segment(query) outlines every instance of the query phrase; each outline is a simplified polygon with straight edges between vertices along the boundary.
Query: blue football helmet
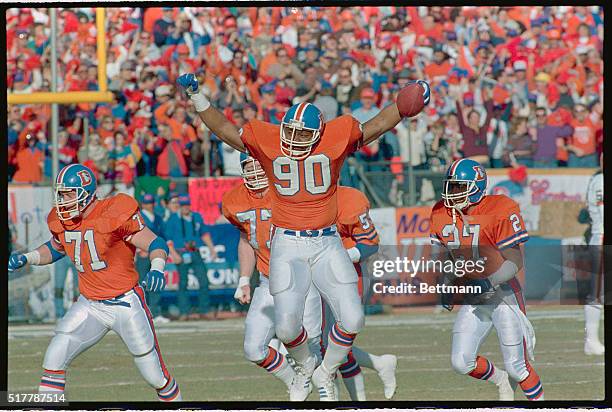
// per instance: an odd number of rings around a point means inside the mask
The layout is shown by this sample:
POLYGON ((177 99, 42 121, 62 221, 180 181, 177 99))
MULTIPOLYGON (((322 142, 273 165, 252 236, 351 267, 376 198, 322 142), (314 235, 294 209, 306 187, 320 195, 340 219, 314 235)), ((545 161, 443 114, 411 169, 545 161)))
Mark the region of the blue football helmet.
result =
POLYGON ((268 187, 268 179, 261 165, 258 160, 250 156, 245 153, 241 153, 240 158, 241 175, 242 175, 245 186, 250 190, 257 191, 262 190, 268 187))
POLYGON ((476 204, 481 201, 485 194, 488 182, 486 171, 480 163, 470 159, 461 159, 453 162, 447 170, 443 184, 442 196, 445 207, 455 209, 460 211, 471 205, 476 204))
POLYGON ((302 160, 309 156, 314 146, 320 139, 324 125, 322 112, 314 105, 306 102, 293 105, 286 113, 282 119, 280 132, 281 136, 281 152, 286 156, 295 160, 302 160))
POLYGON ((90 205, 95 198, 95 194, 97 187, 97 182, 94 174, 91 169, 81 164, 76 163, 65 166, 58 174, 55 184, 55 204, 57 214, 60 220, 65 221, 73 219, 81 215, 86 208, 90 205))

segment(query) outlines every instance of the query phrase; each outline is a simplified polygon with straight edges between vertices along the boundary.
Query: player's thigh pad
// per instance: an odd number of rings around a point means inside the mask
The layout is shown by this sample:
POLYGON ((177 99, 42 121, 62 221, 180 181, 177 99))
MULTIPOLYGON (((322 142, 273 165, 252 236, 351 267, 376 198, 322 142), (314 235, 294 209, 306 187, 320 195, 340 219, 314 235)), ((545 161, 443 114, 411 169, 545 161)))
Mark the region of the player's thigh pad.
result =
POLYGON ((311 269, 307 258, 311 252, 307 240, 303 238, 298 238, 282 234, 275 234, 271 245, 270 272, 269 280, 270 292, 274 299, 275 329, 277 338, 283 342, 289 342, 293 340, 299 335, 302 326, 306 297, 311 284, 311 269))
POLYGON ((343 247, 339 237, 322 238, 323 245, 312 266, 313 282, 324 300, 329 304, 340 327, 348 333, 357 333, 362 329, 364 322, 364 314, 358 290, 358 277, 354 267, 346 251, 343 247))
MULTIPOLYGON (((271 246, 269 282, 270 292, 273 296, 296 286, 296 276, 310 279, 311 274, 308 259, 308 254, 310 251, 307 244, 304 239, 299 239, 293 236, 286 235, 282 233, 274 234, 271 246)), ((306 291, 303 292, 305 297, 306 291)))
POLYGON ((454 370, 460 374, 469 374, 476 366, 476 358, 480 346, 489 333, 493 325, 491 318, 491 307, 483 305, 462 305, 458 313, 453 328, 452 334, 451 353, 451 364, 454 370))
POLYGON ((145 302, 134 292, 120 300, 129 303, 130 307, 122 306, 114 306, 115 314, 115 321, 112 328, 121 338, 127 347, 130 353, 135 356, 142 356, 152 351, 155 345, 154 332, 152 321, 149 319, 145 302))
POLYGON ((517 314, 508 304, 502 303, 497 306, 493 312, 492 317, 493 324, 497 332, 501 350, 506 370, 511 378, 515 381, 519 382, 525 379, 529 373, 527 369, 527 359, 525 351, 523 331, 521 325, 521 321, 517 314))
POLYGON ((275 335, 274 310, 274 303, 273 298, 269 291, 269 283, 266 277, 260 276, 260 285, 255 289, 247 315, 245 322, 244 351, 246 359, 252 362, 259 362, 266 358, 267 352, 267 347, 271 340, 275 335))
POLYGON ((106 325, 92 314, 90 305, 86 298, 79 296, 78 300, 72 305, 65 315, 58 323, 55 329, 55 335, 52 339, 46 351, 43 363, 43 368, 51 370, 65 370, 72 360, 78 355, 99 341, 109 330, 106 325))

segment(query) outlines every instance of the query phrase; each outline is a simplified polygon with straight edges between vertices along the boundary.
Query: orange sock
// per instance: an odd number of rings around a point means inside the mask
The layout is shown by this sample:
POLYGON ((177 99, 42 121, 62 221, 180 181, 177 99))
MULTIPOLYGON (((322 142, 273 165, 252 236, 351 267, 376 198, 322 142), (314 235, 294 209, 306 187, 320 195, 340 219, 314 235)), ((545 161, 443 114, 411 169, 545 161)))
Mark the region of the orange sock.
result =
POLYGON ((538 375, 532 368, 530 364, 527 364, 527 368, 529 372, 528 377, 520 383, 521 388, 525 394, 528 400, 532 401, 540 399, 543 395, 543 388, 540 379, 538 375))
POLYGON ((476 367, 473 371, 468 374, 476 379, 487 380, 495 373, 495 368, 492 362, 485 358, 477 355, 476 362, 476 367))

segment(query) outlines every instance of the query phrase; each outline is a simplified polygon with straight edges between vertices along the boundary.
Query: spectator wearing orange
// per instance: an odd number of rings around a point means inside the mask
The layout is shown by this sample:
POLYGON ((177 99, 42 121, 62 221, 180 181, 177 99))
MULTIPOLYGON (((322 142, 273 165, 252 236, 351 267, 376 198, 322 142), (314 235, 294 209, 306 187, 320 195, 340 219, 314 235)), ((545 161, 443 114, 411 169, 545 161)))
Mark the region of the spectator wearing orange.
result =
POLYGON ((173 138, 177 138, 181 139, 183 145, 193 141, 196 139, 196 134, 194 129, 186 120, 186 113, 184 107, 177 104, 176 100, 170 100, 160 105, 154 112, 154 115, 158 125, 165 124, 170 127, 173 138))
POLYGON ((449 55, 446 50, 441 44, 437 44, 433 50, 433 62, 427 65, 424 69, 425 77, 431 81, 433 85, 436 85, 447 77, 452 68, 452 66, 449 61, 449 55))
POLYGON ((181 143, 181 138, 177 136, 172 136, 172 130, 166 123, 158 124, 159 135, 163 140, 163 148, 159 156, 157 166, 157 175, 161 177, 183 177, 188 175, 188 167, 185 156, 185 147, 181 143))
POLYGON ((596 134, 597 128, 588 116, 587 107, 581 103, 574 106, 574 118, 572 125, 574 132, 566 148, 569 152, 568 167, 594 168, 598 166, 598 162, 596 150, 597 146, 596 134))
POLYGON ((26 134, 26 145, 17 152, 15 159, 17 171, 15 173, 13 177, 13 182, 24 183, 37 183, 42 181, 43 176, 44 158, 44 154, 37 146, 37 137, 33 134, 26 134))

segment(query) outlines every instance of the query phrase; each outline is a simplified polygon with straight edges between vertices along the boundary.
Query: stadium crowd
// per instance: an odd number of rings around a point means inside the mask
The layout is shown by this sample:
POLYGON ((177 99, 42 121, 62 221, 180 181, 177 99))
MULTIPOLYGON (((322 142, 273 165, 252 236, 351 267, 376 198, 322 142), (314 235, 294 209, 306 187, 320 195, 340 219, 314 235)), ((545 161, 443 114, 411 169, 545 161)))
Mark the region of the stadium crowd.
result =
MULTIPOLYGON (((60 105, 59 167, 77 160, 93 168, 100 176, 129 183, 137 176, 170 176, 239 175, 237 152, 210 135, 183 94, 174 85, 178 74, 195 71, 214 104, 239 126, 252 118, 278 123, 289 105, 307 100, 320 107, 327 121, 346 112, 365 122, 395 98, 397 91, 410 80, 425 78, 434 90, 432 103, 416 119, 406 119, 376 143, 361 149, 354 159, 366 168, 391 170, 401 181, 403 167, 408 163, 419 169, 443 170, 454 158, 472 156, 493 168, 520 164, 530 167, 597 167, 602 144, 603 80, 603 8, 596 6, 472 7, 363 7, 245 8, 239 7, 131 8, 106 8, 108 52, 107 74, 114 101, 108 104, 60 105), (380 166, 379 161, 391 161, 390 166, 380 166)), ((23 8, 7 10, 7 83, 10 94, 50 90, 50 26, 47 8, 23 8)), ((40 182, 51 176, 49 105, 8 106, 9 181, 16 182, 40 182)), ((95 8, 61 9, 58 14, 59 91, 98 90, 95 8)))

